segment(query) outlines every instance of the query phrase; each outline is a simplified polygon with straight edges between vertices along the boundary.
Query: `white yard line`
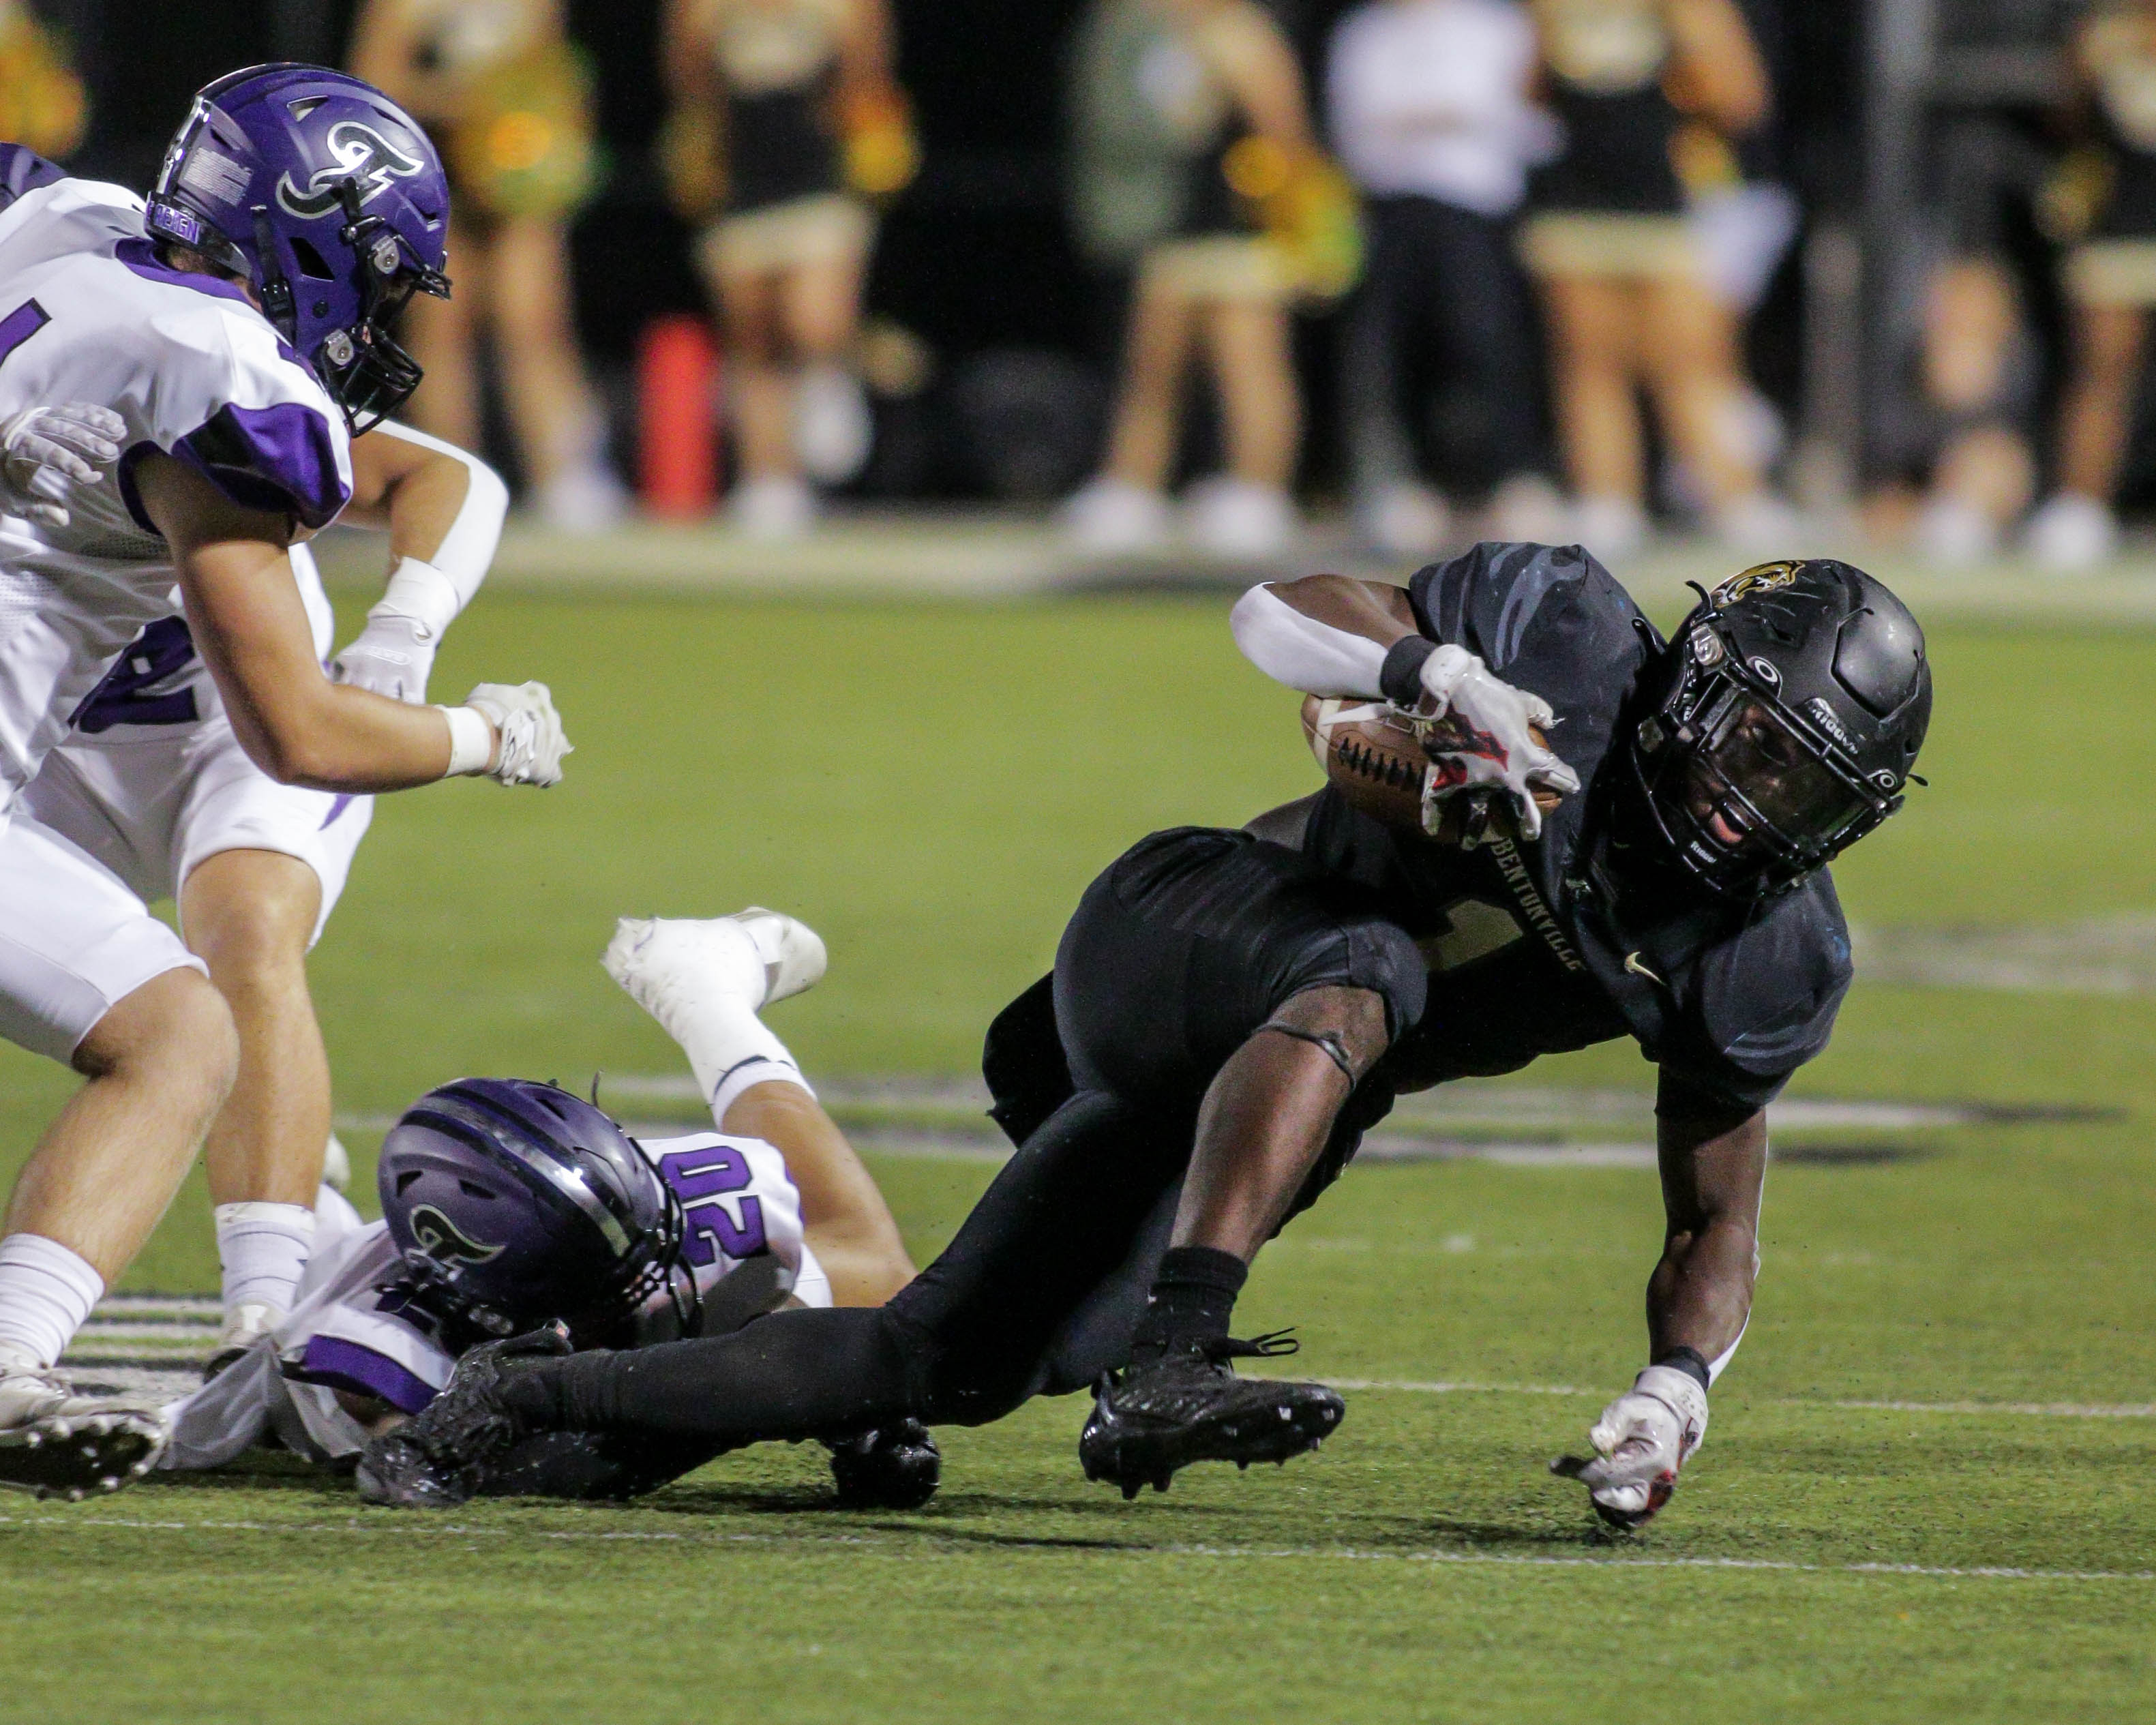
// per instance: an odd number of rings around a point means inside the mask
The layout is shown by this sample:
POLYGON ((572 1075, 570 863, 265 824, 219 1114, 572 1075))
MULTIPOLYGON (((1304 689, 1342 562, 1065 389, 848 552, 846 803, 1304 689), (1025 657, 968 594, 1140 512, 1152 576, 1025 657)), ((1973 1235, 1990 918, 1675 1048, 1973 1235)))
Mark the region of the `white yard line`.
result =
MULTIPOLYGON (((2156 1403, 2127 1404, 1945 1402, 1752 1397, 1746 1399, 1761 1405, 1969 1416, 2010 1415, 2100 1420, 2156 1419, 2156 1403)), ((1439 1380, 1376 1380, 1327 1377, 1323 1381, 1340 1390, 1393 1392, 1434 1395, 1477 1394, 1604 1399, 1612 1392, 1570 1386, 1439 1380)))
MULTIPOLYGON (((1087 1556, 1171 1556, 1225 1560, 1318 1559, 1521 1568, 1687 1569, 1953 1579, 2071 1582, 2156 1582, 2156 1571, 2056 1570, 2015 1566, 1954 1566, 1866 1563, 1835 1564, 1758 1558, 1564 1556, 1432 1549, 1389 1551, 1312 1545, 1251 1548, 1175 1543, 1152 1545, 1135 1543, 1081 1548, 1087 1556)), ((381 1521, 280 1524, 235 1521, 157 1520, 83 1515, 0 1516, 0 1527, 41 1531, 237 1532, 275 1535, 342 1535, 466 1538, 532 1538, 567 1543, 644 1543, 696 1545, 746 1544, 769 1547, 830 1545, 883 1548, 918 1554, 920 1542, 877 1534, 749 1534, 711 1532, 549 1530, 434 1523, 384 1517, 381 1521)), ((973 1548, 962 1529, 947 1534, 924 1526, 920 1538, 951 1551, 973 1548)))

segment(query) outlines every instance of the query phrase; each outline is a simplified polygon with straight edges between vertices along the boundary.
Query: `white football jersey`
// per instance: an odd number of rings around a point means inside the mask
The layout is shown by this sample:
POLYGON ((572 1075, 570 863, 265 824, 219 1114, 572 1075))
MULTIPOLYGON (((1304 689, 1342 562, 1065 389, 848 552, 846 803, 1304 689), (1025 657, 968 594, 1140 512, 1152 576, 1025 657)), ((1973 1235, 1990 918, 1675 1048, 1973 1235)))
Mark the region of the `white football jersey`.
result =
MULTIPOLYGON (((326 1463, 352 1456, 364 1446, 367 1435, 336 1399, 339 1390, 377 1399, 408 1414, 424 1409, 449 1377, 455 1358, 438 1341, 430 1316, 407 1310, 398 1288, 404 1265, 384 1222, 319 1231, 292 1315, 269 1337, 203 1387, 167 1409, 173 1440, 162 1466, 182 1470, 220 1467, 273 1433, 287 1447, 326 1463)), ((693 1271, 710 1333, 735 1327, 791 1296, 806 1306, 829 1307, 830 1285, 803 1236, 798 1197, 779 1152, 766 1142, 708 1132, 668 1140, 635 1142, 685 1206, 685 1258, 693 1271)), ((678 1338, 680 1329, 670 1301, 658 1295, 637 1322, 636 1345, 678 1338)))
POLYGON ((235 285, 164 268, 141 229, 142 202, 118 186, 64 178, 27 192, 0 209, 0 424, 28 408, 79 402, 108 407, 126 422, 122 457, 95 484, 73 489, 69 526, 54 529, 16 515, 0 515, 0 810, 29 779, 125 649, 152 624, 177 617, 178 602, 168 550, 141 511, 131 484, 135 466, 153 449, 189 463, 235 501, 317 528, 336 517, 351 495, 349 433, 341 414, 311 371, 235 285))

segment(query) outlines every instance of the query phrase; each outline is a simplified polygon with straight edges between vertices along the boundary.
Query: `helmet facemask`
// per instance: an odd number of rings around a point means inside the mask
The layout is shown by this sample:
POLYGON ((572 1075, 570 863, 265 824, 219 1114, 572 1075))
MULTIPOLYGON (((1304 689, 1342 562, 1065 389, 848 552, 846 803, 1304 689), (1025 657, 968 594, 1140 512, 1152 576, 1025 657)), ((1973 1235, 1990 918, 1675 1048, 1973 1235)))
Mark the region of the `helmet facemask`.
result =
POLYGON ((1790 890, 1901 806, 1903 796, 1888 793, 1866 779, 1853 757, 1808 716, 1780 700, 1780 675, 1763 657, 1747 660, 1722 629, 1721 614, 1711 600, 1702 606, 1670 651, 1676 664, 1667 696, 1635 731, 1632 757, 1654 821, 1687 872, 1711 891, 1729 896, 1766 896, 1790 890))

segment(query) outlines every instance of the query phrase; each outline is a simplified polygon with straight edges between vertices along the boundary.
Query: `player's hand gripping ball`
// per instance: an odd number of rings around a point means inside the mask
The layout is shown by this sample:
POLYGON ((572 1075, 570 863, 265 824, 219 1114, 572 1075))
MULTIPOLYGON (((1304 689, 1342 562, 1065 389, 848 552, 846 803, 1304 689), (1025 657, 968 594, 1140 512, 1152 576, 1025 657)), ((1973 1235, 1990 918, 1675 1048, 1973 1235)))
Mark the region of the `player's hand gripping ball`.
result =
MULTIPOLYGON (((1459 718, 1429 721, 1383 701, 1361 701, 1309 696, 1302 704, 1303 736, 1327 776, 1348 803, 1395 830, 1421 834, 1443 843, 1458 843, 1464 829, 1470 799, 1457 793, 1475 788, 1464 773, 1449 767, 1443 751, 1460 742, 1466 726, 1459 718)), ((1539 831, 1539 817, 1558 807, 1563 793, 1548 783, 1537 783, 1530 788, 1537 819, 1531 837, 1539 831)), ((1530 731, 1536 745, 1547 747, 1541 729, 1530 731)))

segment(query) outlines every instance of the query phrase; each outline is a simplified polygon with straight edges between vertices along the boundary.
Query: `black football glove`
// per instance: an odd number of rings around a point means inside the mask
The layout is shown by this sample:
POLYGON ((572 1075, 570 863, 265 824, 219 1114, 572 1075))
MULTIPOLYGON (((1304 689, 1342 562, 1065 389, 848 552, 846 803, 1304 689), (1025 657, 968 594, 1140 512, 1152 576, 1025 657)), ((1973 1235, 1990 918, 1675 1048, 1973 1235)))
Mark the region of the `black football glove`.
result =
POLYGON ((911 1510, 924 1506, 935 1494, 940 1480, 940 1453, 928 1430, 916 1420, 907 1419, 845 1438, 824 1440, 830 1452, 833 1475, 841 1507, 851 1509, 911 1510))

